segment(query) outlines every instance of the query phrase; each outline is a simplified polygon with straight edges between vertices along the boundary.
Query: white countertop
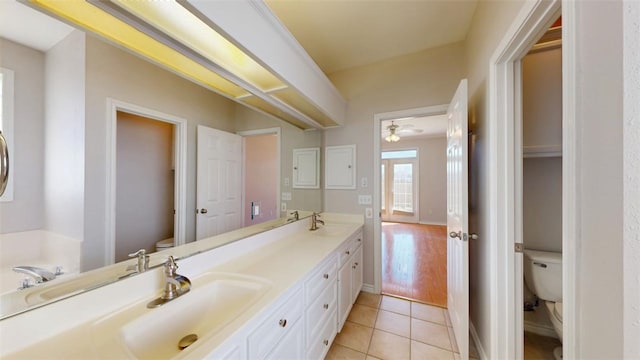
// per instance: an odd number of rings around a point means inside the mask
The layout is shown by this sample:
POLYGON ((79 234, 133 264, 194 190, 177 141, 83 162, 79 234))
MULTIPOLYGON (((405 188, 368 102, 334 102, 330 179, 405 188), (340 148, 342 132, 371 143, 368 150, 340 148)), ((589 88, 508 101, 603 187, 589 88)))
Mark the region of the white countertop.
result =
MULTIPOLYGON (((197 344, 186 349, 176 358, 201 358, 209 353, 233 334, 249 324, 259 320, 262 313, 285 295, 346 240, 363 226, 363 217, 358 215, 323 214, 323 219, 329 226, 340 223, 340 232, 329 236, 320 236, 316 233, 308 231, 309 221, 304 220, 269 231, 178 261, 178 273, 193 279, 206 272, 221 272, 261 278, 271 283, 269 289, 243 313, 210 338, 199 340, 197 344)), ((97 327, 96 324, 107 318, 116 318, 119 312, 133 305, 139 307, 158 297, 164 281, 161 274, 162 268, 158 268, 128 279, 7 319, 0 321, 0 357, 4 359, 45 358, 85 359, 90 358, 134 358, 121 344, 118 333, 119 323, 115 319, 111 330, 97 327)), ((194 282, 194 291, 183 296, 197 295, 194 282)), ((140 310, 151 314, 155 309, 140 310)), ((171 301, 178 304, 180 298, 171 301)))

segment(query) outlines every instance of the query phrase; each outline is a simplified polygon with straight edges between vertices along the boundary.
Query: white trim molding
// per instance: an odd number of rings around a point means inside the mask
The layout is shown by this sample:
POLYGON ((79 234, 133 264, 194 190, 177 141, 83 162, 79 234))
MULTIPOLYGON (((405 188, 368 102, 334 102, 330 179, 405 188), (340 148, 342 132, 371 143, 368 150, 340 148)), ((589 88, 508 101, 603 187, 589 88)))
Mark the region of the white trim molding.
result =
POLYGON ((187 155, 187 120, 151 109, 113 99, 107 97, 106 106, 106 115, 107 123, 105 156, 106 160, 105 219, 105 265, 115 263, 115 234, 116 226, 115 222, 116 200, 116 174, 117 126, 117 112, 119 111, 141 116, 175 125, 175 142, 174 146, 175 176, 174 194, 175 198, 174 241, 176 246, 185 244, 186 234, 186 177, 187 155))
POLYGON ((492 358, 519 359, 523 357, 523 331, 522 308, 522 302, 517 300, 522 298, 522 254, 515 253, 515 241, 521 237, 517 206, 522 206, 516 202, 521 195, 521 187, 515 184, 522 178, 516 174, 521 168, 522 156, 521 143, 518 136, 522 129, 517 122, 521 121, 521 90, 518 85, 521 78, 517 74, 520 68, 520 61, 538 39, 560 15, 560 0, 538 0, 534 2, 526 2, 494 52, 489 64, 489 136, 490 140, 489 149, 490 174, 489 179, 489 202, 490 222, 488 239, 496 239, 490 243, 491 262, 490 271, 492 278, 490 284, 492 321, 490 326, 491 336, 491 344, 483 344, 489 347, 492 358))

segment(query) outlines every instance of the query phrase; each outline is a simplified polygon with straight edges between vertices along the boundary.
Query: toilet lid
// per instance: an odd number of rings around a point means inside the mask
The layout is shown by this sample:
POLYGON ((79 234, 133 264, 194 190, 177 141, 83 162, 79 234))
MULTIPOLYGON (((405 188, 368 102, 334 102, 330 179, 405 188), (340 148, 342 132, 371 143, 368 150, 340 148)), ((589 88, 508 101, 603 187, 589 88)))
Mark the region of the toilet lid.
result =
POLYGON ((174 239, 172 238, 168 238, 157 242, 156 245, 157 248, 169 248, 174 246, 174 239))
POLYGON ((562 323, 563 317, 563 304, 560 302, 556 302, 554 306, 554 314, 562 323))

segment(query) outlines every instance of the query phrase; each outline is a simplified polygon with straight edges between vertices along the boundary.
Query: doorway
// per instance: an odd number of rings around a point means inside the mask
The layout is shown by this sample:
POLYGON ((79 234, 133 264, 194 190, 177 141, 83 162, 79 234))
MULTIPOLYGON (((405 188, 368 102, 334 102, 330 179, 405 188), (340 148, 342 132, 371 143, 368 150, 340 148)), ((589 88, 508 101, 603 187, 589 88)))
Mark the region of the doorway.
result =
POLYGON ((381 220, 379 238, 381 253, 381 293, 446 308, 447 304, 447 264, 446 205, 447 201, 446 168, 446 142, 447 119, 445 115, 425 112, 411 116, 403 114, 380 121, 379 184, 380 214, 381 220), (390 127, 393 127, 395 138, 391 142, 390 127))
POLYGON ((117 118, 116 173, 115 262, 127 260, 129 255, 140 249, 145 249, 147 253, 154 252, 158 241, 167 240, 173 243, 174 234, 175 198, 175 163, 173 159, 175 125, 134 114, 118 111, 117 118))
POLYGON ((238 135, 242 136, 244 144, 243 171, 244 190, 243 195, 243 226, 254 225, 278 218, 280 213, 280 171, 281 167, 280 144, 280 127, 238 132, 238 135))

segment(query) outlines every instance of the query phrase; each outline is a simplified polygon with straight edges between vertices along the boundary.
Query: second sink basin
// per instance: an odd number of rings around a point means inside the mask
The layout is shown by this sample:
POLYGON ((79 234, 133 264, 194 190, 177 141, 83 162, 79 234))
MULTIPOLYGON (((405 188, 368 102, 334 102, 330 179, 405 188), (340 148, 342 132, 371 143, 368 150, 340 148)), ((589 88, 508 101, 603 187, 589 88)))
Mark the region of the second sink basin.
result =
POLYGON ((192 341, 196 338, 201 339, 209 337, 223 328, 240 315, 259 299, 271 286, 267 281, 257 278, 230 274, 216 273, 209 273, 194 279, 191 291, 184 295, 148 312, 123 326, 120 331, 120 337, 127 349, 138 359, 148 359, 171 358, 179 354, 185 345, 180 341, 188 337, 192 340, 185 344, 196 346, 199 340, 192 341))

